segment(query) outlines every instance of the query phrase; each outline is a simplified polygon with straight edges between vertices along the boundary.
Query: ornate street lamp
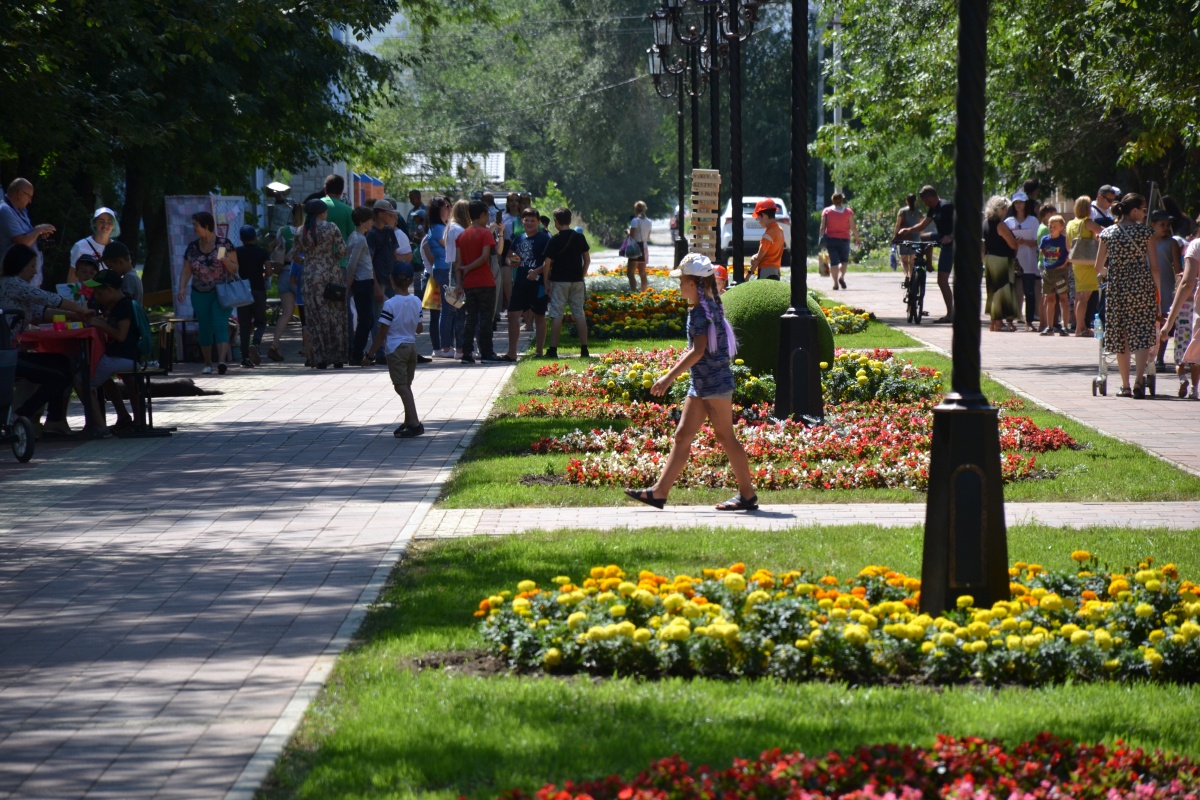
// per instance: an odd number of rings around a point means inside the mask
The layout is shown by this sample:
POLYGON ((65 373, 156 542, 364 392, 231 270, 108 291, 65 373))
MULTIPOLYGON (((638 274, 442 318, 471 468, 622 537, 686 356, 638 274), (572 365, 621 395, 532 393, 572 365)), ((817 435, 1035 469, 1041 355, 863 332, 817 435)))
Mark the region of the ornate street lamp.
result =
POLYGON ((819 363, 817 321, 807 305, 807 227, 804 223, 808 217, 807 191, 808 187, 807 137, 808 129, 808 17, 807 0, 792 0, 792 60, 791 69, 792 91, 791 119, 792 127, 791 149, 792 257, 790 307, 781 319, 779 350, 776 378, 775 416, 780 419, 788 418, 811 424, 823 419, 823 402, 819 363))
POLYGON ((717 15, 720 35, 729 45, 728 66, 730 90, 730 141, 731 241, 731 255, 735 284, 744 281, 744 225, 742 205, 743 191, 742 160, 742 104, 741 45, 751 34, 757 18, 758 0, 727 0, 727 6, 721 8, 717 15))
POLYGON ((922 571, 920 610, 933 616, 955 606, 958 595, 970 594, 980 608, 1010 598, 1007 550, 997 411, 982 394, 980 380, 980 293, 986 80, 987 0, 959 0, 959 16, 954 253, 954 307, 952 353, 952 389, 934 410, 922 571))

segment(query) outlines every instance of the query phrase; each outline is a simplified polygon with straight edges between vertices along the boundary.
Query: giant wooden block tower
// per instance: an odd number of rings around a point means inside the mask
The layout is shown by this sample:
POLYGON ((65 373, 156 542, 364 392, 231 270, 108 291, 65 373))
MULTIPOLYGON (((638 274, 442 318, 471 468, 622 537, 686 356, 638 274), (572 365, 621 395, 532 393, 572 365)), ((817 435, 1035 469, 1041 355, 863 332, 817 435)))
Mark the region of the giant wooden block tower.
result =
POLYGON ((692 174, 692 184, 690 230, 690 247, 689 252, 702 254, 715 262, 718 248, 719 196, 721 178, 719 170, 703 169, 693 169, 692 174))

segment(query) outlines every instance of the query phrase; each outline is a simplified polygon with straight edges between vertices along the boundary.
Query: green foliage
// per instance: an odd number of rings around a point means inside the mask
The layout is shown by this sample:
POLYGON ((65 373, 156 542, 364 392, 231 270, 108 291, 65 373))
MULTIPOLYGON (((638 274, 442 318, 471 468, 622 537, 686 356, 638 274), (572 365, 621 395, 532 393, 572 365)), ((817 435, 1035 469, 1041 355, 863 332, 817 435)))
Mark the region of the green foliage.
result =
POLYGON ((559 208, 572 209, 571 202, 555 181, 551 180, 546 182, 543 195, 533 197, 533 203, 540 213, 546 216, 552 217, 554 211, 559 208))
MULTIPOLYGON (((767 280, 755 280, 738 285, 726 292, 722 298, 727 319, 734 328, 738 339, 738 355, 756 374, 773 373, 778 368, 779 320, 790 306, 790 286, 777 281, 767 280)), ((834 346, 833 334, 817 300, 810 293, 807 306, 817 319, 819 361, 833 361, 834 346)))

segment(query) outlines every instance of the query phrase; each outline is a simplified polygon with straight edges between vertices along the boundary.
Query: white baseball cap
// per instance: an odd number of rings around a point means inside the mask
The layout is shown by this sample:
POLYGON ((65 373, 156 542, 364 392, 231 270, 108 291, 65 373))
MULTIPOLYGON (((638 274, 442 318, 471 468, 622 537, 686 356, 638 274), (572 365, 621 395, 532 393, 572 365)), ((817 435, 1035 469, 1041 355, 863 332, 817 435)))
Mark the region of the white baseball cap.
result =
POLYGON ((670 277, 679 277, 684 275, 701 278, 714 276, 714 266, 708 257, 701 254, 692 253, 685 256, 679 263, 679 267, 670 273, 670 277))

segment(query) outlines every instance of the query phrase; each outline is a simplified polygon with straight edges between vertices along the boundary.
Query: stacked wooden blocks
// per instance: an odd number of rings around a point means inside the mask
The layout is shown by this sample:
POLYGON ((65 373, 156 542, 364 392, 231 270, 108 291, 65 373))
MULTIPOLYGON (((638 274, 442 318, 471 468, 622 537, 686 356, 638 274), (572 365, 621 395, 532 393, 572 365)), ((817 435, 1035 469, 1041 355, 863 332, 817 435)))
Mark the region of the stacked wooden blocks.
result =
POLYGON ((702 254, 715 261, 718 247, 719 195, 721 178, 719 170, 701 169, 693 169, 692 174, 692 185, 690 231, 690 252, 702 254))

